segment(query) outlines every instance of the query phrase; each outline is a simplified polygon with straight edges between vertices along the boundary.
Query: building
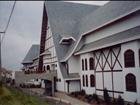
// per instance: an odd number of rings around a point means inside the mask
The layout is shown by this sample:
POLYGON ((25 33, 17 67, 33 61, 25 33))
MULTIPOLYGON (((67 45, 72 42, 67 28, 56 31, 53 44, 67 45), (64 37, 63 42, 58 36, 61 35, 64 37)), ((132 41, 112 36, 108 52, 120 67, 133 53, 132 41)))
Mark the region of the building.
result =
POLYGON ((132 101, 133 103, 136 99, 140 104, 140 39, 140 1, 111 1, 103 6, 98 7, 100 6, 81 4, 76 4, 68 2, 58 1, 46 1, 44 5, 40 46, 39 69, 40 71, 45 70, 51 71, 55 70, 57 71, 56 84, 56 90, 65 92, 69 93, 75 91, 85 90, 87 94, 91 94, 95 93, 102 96, 103 94, 103 89, 107 88, 111 97, 116 98, 120 95, 127 101, 132 101))
POLYGON ((54 70, 52 71, 51 69, 47 67, 48 68, 43 68, 42 72, 41 70, 40 72, 39 65, 38 67, 40 57, 48 55, 49 54, 45 52, 41 54, 39 54, 40 48, 40 46, 38 45, 32 45, 22 62, 23 66, 22 71, 16 71, 15 74, 15 80, 16 86, 20 86, 25 83, 26 83, 31 80, 35 80, 40 81, 41 79, 41 88, 45 89, 44 93, 48 95, 54 95, 54 90, 57 90, 53 87, 57 86, 55 85, 56 71, 54 70))
POLYGON ((22 70, 26 73, 27 73, 27 74, 32 72, 36 72, 38 68, 38 62, 39 58, 38 60, 39 56, 39 50, 40 46, 38 45, 32 45, 27 54, 23 60, 22 62, 23 66, 22 70))

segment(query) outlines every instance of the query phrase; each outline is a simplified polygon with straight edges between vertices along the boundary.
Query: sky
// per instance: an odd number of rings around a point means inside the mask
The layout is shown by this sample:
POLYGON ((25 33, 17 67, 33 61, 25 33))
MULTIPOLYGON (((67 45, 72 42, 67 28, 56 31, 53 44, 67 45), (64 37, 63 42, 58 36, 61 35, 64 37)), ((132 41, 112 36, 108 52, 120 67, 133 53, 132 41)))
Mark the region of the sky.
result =
MULTIPOLYGON (((17 1, 15 7, 11 20, 10 24, 7 31, 4 39, 2 43, 2 66, 10 70, 20 70, 21 66, 22 67, 21 63, 28 51, 32 45, 33 44, 38 44, 40 43, 41 27, 42 21, 43 5, 43 1, 17 1)), ((0 32, 3 31, 7 23, 14 1, 0 1, 0 32)), ((68 1, 70 2, 79 3, 101 5, 103 5, 108 2, 106 1, 68 1)))

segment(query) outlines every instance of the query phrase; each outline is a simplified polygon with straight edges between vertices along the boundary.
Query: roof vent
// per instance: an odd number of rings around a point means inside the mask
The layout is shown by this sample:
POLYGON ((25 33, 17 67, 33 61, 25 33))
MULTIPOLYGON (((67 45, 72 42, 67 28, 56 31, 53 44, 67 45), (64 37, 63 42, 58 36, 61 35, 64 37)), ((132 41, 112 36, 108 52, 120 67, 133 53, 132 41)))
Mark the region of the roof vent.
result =
POLYGON ((62 37, 62 38, 59 43, 61 44, 68 45, 72 43, 72 41, 74 41, 76 40, 72 37, 62 37))

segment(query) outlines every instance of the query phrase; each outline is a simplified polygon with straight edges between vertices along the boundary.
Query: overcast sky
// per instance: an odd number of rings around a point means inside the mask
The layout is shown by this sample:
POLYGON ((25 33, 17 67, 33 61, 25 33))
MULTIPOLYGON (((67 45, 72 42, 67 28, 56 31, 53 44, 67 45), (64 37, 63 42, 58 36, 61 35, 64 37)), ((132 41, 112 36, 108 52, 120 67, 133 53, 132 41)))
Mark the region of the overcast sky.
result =
MULTIPOLYGON (((14 10, 12 18, 4 40, 2 44, 2 66, 8 69, 13 70, 18 70, 22 67, 21 62, 24 58, 32 44, 39 44, 40 40, 41 26, 42 21, 43 5, 43 1, 17 1, 16 3, 15 10, 14 10)), ((3 31, 5 27, 8 20, 9 15, 14 2, 12 1, 0 1, 0 31, 3 31)), ((102 5, 108 2, 104 1, 71 1, 71 2, 91 4, 102 5)))

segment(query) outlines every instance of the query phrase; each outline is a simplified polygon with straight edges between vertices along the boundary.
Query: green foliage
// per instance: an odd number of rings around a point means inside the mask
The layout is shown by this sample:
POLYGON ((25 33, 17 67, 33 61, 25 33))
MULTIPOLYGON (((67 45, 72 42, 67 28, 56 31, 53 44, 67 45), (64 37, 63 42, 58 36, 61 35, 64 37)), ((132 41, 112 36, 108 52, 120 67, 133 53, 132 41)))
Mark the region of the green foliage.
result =
POLYGON ((71 92, 71 96, 72 95, 75 97, 79 96, 77 95, 82 95, 82 96, 86 95, 85 90, 83 90, 79 91, 71 92))
POLYGON ((4 95, 3 94, 3 87, 0 87, 0 96, 4 95))
POLYGON ((3 95, 0 96, 0 105, 48 105, 48 103, 43 101, 40 101, 37 97, 33 96, 30 96, 26 94, 21 92, 21 91, 14 89, 8 89, 4 87, 3 88, 3 95))
POLYGON ((97 101, 99 101, 98 95, 97 94, 93 94, 92 96, 94 100, 95 99, 97 101))
POLYGON ((2 81, 0 81, 0 88, 3 86, 2 81))
POLYGON ((86 95, 85 90, 82 90, 78 93, 81 95, 85 95, 85 93, 86 95))

